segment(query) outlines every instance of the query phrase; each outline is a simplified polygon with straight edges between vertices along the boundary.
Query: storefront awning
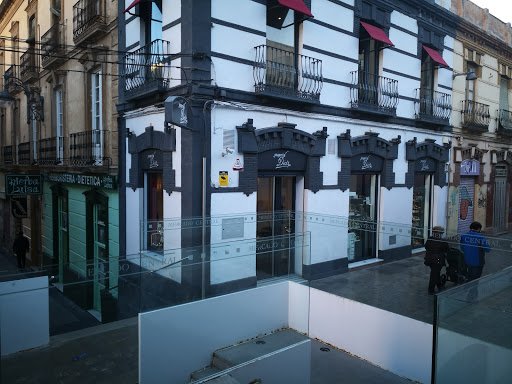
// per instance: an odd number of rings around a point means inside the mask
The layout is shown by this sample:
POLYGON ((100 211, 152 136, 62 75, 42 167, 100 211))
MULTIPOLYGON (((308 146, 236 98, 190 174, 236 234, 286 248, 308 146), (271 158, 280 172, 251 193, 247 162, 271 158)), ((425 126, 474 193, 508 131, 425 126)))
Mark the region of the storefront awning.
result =
POLYGON ((363 28, 367 31, 371 38, 375 40, 383 43, 390 46, 394 46, 394 45, 388 37, 385 32, 385 31, 378 27, 367 23, 362 21, 360 23, 363 28))
POLYGON ((309 17, 313 17, 312 13, 306 5, 303 0, 277 0, 280 5, 289 9, 293 10, 302 14, 309 17))
POLYGON ((428 55, 430 56, 433 61, 442 67, 448 68, 449 66, 438 51, 427 46, 423 45, 423 48, 428 55))

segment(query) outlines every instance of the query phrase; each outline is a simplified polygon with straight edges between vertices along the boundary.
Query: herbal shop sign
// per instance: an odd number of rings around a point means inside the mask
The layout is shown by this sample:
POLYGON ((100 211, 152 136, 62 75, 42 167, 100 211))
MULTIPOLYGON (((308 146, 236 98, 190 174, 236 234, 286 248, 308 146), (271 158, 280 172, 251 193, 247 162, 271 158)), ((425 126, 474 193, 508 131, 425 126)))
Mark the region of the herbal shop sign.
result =
POLYGON ((37 195, 41 195, 42 191, 42 184, 43 184, 41 175, 5 175, 5 190, 7 196, 18 196, 37 195))
POLYGON ((55 182, 60 183, 94 187, 107 189, 114 190, 117 188, 117 180, 115 176, 111 175, 83 174, 63 173, 52 173, 47 176, 47 180, 51 182, 55 182))

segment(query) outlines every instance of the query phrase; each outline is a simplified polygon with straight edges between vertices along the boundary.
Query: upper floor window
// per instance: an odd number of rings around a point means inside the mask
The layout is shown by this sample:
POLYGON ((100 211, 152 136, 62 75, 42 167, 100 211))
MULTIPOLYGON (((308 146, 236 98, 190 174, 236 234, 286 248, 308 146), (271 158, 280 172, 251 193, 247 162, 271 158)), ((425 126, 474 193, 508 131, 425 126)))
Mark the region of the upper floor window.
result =
POLYGON ((29 18, 28 25, 28 35, 29 39, 35 39, 36 35, 36 22, 35 15, 33 15, 29 18))
POLYGON ((91 130, 102 130, 102 82, 101 73, 102 72, 98 71, 91 74, 91 130))
MULTIPOLYGON (((476 90, 476 81, 468 79, 466 81, 466 100, 471 101, 477 101, 475 100, 476 94, 475 96, 476 90)), ((466 69, 467 67, 467 72, 472 72, 477 73, 478 69, 478 67, 475 63, 471 62, 467 62, 466 69)))
POLYGON ((60 22, 61 16, 61 8, 62 4, 61 0, 52 0, 51 3, 50 9, 51 15, 52 25, 58 24, 60 22))
POLYGON ((162 39, 162 0, 154 0, 150 1, 140 2, 139 6, 139 10, 141 34, 141 45, 147 45, 153 41, 160 39, 162 39))

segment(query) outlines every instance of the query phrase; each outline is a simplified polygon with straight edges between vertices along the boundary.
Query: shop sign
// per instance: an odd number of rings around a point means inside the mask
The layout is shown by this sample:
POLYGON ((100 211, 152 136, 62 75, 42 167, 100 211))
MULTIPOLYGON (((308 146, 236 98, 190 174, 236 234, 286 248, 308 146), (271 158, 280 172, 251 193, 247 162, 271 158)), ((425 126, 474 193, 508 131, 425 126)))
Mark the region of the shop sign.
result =
POLYGON ((59 183, 69 184, 94 187, 113 190, 117 189, 117 180, 116 176, 110 175, 82 174, 64 173, 50 173, 47 177, 47 181, 59 183))
POLYGON ((12 197, 11 200, 11 210, 13 217, 22 219, 23 218, 27 218, 28 216, 27 202, 27 198, 28 197, 25 196, 21 197, 12 197))
POLYGON ((179 126, 183 128, 188 128, 188 121, 187 112, 188 104, 186 99, 182 97, 178 96, 171 96, 166 99, 164 103, 165 109, 165 121, 166 125, 171 124, 179 126))
POLYGON ((382 158, 379 157, 372 154, 363 154, 357 155, 352 157, 351 162, 351 170, 353 171, 369 173, 376 173, 382 171, 383 162, 382 158))
POLYGON ((234 163, 232 168, 233 168, 234 171, 243 171, 244 167, 242 161, 238 158, 237 158, 234 163))
POLYGON ((467 159, 468 160, 463 160, 460 165, 460 175, 463 176, 479 176, 480 174, 480 164, 477 160, 473 160, 467 159))
POLYGON ((42 184, 43 184, 41 175, 5 175, 5 190, 7 196, 17 196, 38 195, 42 195, 42 184))
POLYGON ((163 154, 161 150, 151 149, 153 150, 146 150, 140 153, 141 169, 148 170, 163 170, 163 154))
POLYGON ((305 171, 306 157, 304 154, 290 150, 280 149, 282 150, 267 151, 259 154, 258 161, 258 168, 261 170, 284 171, 305 171))
POLYGON ((421 158, 416 161, 416 162, 415 172, 432 173, 436 171, 436 163, 433 159, 427 158, 421 158))

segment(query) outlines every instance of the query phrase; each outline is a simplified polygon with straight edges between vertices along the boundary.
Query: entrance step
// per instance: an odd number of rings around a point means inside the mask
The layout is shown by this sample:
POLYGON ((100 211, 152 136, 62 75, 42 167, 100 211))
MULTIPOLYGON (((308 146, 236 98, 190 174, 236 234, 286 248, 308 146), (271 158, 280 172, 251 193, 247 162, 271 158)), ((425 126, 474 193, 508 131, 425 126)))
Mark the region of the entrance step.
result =
MULTIPOLYGON (((234 367, 241 364, 253 361, 259 358, 308 339, 309 338, 291 329, 285 328, 272 333, 254 338, 235 345, 223 348, 213 352, 212 365, 191 373, 191 383, 220 373, 224 370, 234 367)), ((210 384, 238 384, 238 381, 228 374, 226 374, 206 382, 210 384)))

